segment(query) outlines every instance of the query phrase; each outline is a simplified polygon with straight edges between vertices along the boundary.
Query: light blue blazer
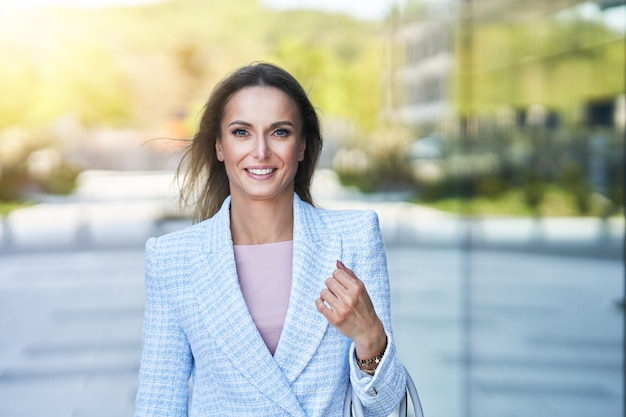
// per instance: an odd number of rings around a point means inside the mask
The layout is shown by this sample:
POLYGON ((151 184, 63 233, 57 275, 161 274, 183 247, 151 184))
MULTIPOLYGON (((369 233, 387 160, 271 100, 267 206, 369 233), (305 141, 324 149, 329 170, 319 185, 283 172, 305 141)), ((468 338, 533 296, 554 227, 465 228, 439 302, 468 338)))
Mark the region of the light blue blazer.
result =
POLYGON ((246 416, 255 417, 268 416, 329 417, 342 415, 343 401, 349 382, 360 398, 368 416, 388 416, 402 399, 405 391, 405 375, 396 355, 396 348, 391 329, 389 284, 384 246, 376 214, 370 210, 325 210, 312 207, 294 195, 294 212, 292 286, 288 309, 279 343, 273 356, 269 352, 248 311, 238 283, 230 225, 230 198, 226 199, 220 211, 210 219, 171 234, 149 239, 146 245, 146 300, 143 333, 144 342, 136 401, 136 416, 246 416), (316 309, 315 301, 335 267, 336 260, 342 260, 364 283, 387 332, 388 346, 374 377, 360 371, 355 360, 353 343, 334 328, 316 309))

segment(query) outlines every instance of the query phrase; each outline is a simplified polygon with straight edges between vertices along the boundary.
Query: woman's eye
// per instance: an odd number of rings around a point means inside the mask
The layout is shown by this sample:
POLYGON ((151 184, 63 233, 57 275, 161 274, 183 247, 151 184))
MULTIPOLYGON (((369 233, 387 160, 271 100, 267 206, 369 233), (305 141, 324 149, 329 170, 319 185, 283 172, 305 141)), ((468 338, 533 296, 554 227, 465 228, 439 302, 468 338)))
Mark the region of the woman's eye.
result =
POLYGON ((247 134, 246 130, 242 129, 234 129, 232 133, 233 135, 239 137, 243 137, 247 135, 247 134))
POLYGON ((281 137, 285 137, 289 135, 289 131, 285 129, 279 129, 274 132, 275 137, 276 136, 281 137))

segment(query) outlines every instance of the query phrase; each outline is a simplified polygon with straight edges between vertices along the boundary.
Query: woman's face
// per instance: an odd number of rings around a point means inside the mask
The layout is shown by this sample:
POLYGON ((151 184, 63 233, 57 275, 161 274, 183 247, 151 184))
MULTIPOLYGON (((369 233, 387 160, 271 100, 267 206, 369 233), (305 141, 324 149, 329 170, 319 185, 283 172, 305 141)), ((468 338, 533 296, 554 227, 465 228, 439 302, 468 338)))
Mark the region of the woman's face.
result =
POLYGON ((279 89, 271 87, 254 86, 245 88, 234 94, 226 104, 221 122, 221 137, 216 142, 217 159, 224 162, 233 199, 263 200, 292 198, 294 190, 294 180, 299 161, 303 160, 306 143, 302 135, 302 121, 298 108, 291 98, 279 89))

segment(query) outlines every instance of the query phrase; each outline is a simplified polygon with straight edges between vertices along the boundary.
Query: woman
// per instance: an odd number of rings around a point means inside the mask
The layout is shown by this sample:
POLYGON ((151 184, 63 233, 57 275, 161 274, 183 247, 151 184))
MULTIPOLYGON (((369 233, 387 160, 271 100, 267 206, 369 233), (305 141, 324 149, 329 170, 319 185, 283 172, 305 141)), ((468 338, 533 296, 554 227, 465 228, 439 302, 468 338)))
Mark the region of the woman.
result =
POLYGON ((405 374, 397 359, 390 321, 389 288, 384 247, 374 211, 333 211, 314 208, 309 188, 322 143, 317 115, 301 86, 290 74, 272 64, 260 63, 241 68, 218 84, 207 102, 199 127, 185 156, 187 171, 181 194, 186 199, 196 195, 195 226, 151 240, 146 243, 146 306, 143 331, 144 343, 136 402, 136 416, 340 416, 349 383, 360 398, 368 416, 388 416, 398 404, 405 393, 405 374))

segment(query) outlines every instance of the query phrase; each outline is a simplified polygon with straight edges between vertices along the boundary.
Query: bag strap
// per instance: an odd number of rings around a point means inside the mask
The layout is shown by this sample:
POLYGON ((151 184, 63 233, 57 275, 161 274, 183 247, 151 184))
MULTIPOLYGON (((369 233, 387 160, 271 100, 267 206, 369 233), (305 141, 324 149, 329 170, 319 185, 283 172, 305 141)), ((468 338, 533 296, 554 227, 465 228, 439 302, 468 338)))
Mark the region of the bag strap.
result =
POLYGON ((404 401, 400 403, 400 416, 407 416, 407 397, 410 397, 413 405, 414 415, 416 417, 424 417, 421 402, 414 382, 410 374, 407 369, 403 365, 406 375, 407 391, 405 395, 404 401))
MULTIPOLYGON (((399 406, 399 417, 408 417, 408 398, 410 397, 413 406, 414 416, 417 417, 423 417, 423 411, 416 387, 407 369, 402 365, 406 375, 406 391, 404 397, 399 406)), ((364 413, 362 403, 352 388, 351 384, 348 384, 348 388, 345 396, 343 416, 346 417, 364 417, 364 413)))

